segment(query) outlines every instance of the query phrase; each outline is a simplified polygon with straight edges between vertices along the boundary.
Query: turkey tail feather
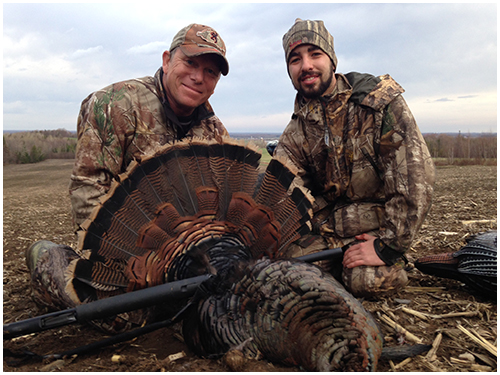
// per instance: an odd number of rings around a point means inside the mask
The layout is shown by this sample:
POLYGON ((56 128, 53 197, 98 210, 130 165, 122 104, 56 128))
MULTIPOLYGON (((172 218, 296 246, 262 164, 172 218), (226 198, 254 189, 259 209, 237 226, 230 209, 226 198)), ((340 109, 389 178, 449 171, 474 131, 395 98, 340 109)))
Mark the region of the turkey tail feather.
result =
POLYGON ((296 168, 287 162, 280 159, 272 159, 267 168, 259 188, 255 197, 256 202, 269 208, 280 225, 280 243, 274 256, 281 256, 281 251, 286 248, 289 244, 307 233, 311 230, 310 218, 312 217, 312 203, 313 199, 309 192, 301 187, 290 188, 296 175, 296 168))
POLYGON ((95 296, 104 296, 115 285, 123 291, 147 287, 180 277, 186 277, 205 272, 218 273, 228 263, 222 259, 257 259, 266 255, 273 258, 280 256, 280 251, 310 230, 312 198, 306 190, 293 185, 296 169, 282 160, 272 159, 264 172, 262 182, 258 184, 261 153, 256 146, 228 138, 209 140, 195 138, 162 146, 155 154, 143 157, 131 163, 130 167, 113 182, 110 190, 83 225, 79 233, 78 250, 91 252, 87 260, 72 269, 73 279, 96 288, 95 296), (126 266, 110 273, 106 267, 113 262, 125 262, 126 266))

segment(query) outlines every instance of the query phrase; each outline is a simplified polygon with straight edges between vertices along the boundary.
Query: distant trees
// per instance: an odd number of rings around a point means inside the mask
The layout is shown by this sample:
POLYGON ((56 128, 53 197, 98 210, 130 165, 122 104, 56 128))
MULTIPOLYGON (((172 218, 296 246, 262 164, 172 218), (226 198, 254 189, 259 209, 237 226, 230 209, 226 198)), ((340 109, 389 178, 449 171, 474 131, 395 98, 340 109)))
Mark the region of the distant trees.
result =
MULTIPOLYGON (((75 157, 76 146, 77 142, 76 135, 64 129, 53 130, 7 133, 3 137, 3 160, 4 164, 36 163, 48 159, 60 158, 71 159, 75 157)), ((441 133, 424 135, 427 144, 431 154, 437 164, 496 164, 497 152, 497 135, 492 133, 470 134, 464 135, 460 132, 457 134, 445 134, 441 133)), ((267 141, 278 138, 280 134, 273 134, 271 138, 266 138, 266 134, 248 134, 234 136, 251 142, 264 149, 267 141)))
POLYGON ((76 149, 77 140, 74 134, 64 129, 50 130, 12 133, 7 133, 3 135, 3 164, 17 164, 34 163, 42 161, 46 159, 69 159, 74 158, 76 149))
POLYGON ((436 159, 446 159, 448 164, 489 164, 496 163, 497 153, 497 138, 496 134, 482 133, 479 135, 473 135, 469 134, 465 136, 459 131, 458 135, 442 134, 428 134, 424 135, 427 144, 432 157, 436 159))

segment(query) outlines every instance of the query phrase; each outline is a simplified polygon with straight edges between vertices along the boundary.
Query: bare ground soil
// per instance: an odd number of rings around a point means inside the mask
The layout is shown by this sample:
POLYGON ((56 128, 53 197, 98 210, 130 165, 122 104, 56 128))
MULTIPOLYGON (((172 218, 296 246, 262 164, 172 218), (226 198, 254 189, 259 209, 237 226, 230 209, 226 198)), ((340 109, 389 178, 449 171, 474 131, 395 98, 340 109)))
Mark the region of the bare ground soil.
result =
MULTIPOLYGON (((373 314, 379 322, 385 337, 387 346, 395 346, 403 340, 410 343, 418 339, 430 345, 438 336, 442 338, 434 358, 426 358, 425 354, 400 363, 381 361, 378 371, 439 371, 450 372, 473 371, 497 371, 496 357, 465 333, 462 327, 473 336, 481 337, 496 346, 497 334, 497 302, 476 295, 460 282, 427 276, 412 268, 408 271, 410 282, 406 288, 392 295, 363 301, 365 308, 373 314), (391 328, 382 317, 386 315, 417 338, 403 334, 400 328, 391 328), (413 311, 434 315, 430 319, 414 316, 413 311)), ((75 238, 72 231, 67 190, 72 164, 71 160, 47 160, 39 164, 23 165, 4 166, 3 235, 3 318, 4 324, 33 317, 41 313, 30 298, 27 267, 24 258, 24 250, 40 238, 74 246, 75 238)), ((497 206, 497 172, 494 166, 438 167, 434 204, 412 249, 407 253, 410 263, 423 255, 459 250, 468 235, 496 228, 497 206)), ((3 370, 20 372, 35 371, 114 371, 299 371, 264 360, 244 360, 239 367, 225 359, 204 359, 195 357, 187 348, 178 333, 179 326, 162 329, 125 343, 117 344, 94 353, 55 361, 27 360, 14 364, 4 356, 3 370), (186 355, 181 358, 170 357, 182 352, 186 355)), ((75 325, 4 341, 4 348, 18 352, 26 350, 42 355, 60 352, 102 339, 102 333, 86 326, 75 325)))

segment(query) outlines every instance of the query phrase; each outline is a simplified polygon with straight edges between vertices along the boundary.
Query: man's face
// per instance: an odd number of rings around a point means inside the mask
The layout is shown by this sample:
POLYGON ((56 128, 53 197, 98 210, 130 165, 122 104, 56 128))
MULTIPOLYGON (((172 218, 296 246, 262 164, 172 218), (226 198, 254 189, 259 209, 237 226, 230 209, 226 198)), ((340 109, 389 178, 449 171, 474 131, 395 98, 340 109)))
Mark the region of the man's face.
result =
POLYGON ((295 48, 290 55, 288 63, 288 68, 292 82, 297 91, 303 96, 307 98, 314 98, 323 95, 329 89, 333 89, 336 82, 333 69, 333 64, 328 55, 321 48, 308 44, 303 44, 295 48))
POLYGON ((187 116, 193 113, 194 109, 208 100, 213 93, 221 74, 217 56, 213 54, 206 54, 199 56, 189 57, 183 53, 181 49, 177 49, 171 58, 169 51, 165 51, 163 55, 163 82, 169 103, 172 109, 177 116, 187 116))

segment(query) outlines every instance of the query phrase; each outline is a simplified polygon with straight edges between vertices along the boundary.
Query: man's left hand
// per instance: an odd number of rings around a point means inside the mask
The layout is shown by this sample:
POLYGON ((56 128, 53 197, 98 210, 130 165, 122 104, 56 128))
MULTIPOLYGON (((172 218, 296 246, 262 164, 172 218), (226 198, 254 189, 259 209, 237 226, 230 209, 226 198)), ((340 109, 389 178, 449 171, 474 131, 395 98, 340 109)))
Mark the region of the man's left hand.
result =
POLYGON ((370 266, 382 266, 386 264, 380 259, 376 253, 374 246, 374 241, 378 238, 376 237, 365 233, 354 237, 358 240, 364 241, 353 245, 348 248, 345 253, 343 259, 343 265, 348 268, 352 268, 363 265, 370 266))

